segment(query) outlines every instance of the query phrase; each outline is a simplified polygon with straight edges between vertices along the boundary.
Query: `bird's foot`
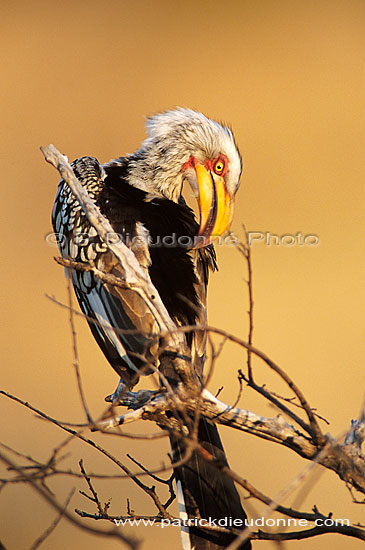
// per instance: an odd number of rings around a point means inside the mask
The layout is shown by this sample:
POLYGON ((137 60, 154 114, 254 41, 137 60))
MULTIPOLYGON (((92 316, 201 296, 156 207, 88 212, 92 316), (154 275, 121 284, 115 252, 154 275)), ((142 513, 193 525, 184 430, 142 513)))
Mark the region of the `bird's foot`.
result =
POLYGON ((135 410, 139 408, 144 405, 151 400, 157 395, 161 394, 161 390, 141 390, 137 392, 128 391, 128 386, 121 380, 113 394, 109 395, 105 397, 105 401, 111 403, 115 406, 125 406, 129 408, 135 410))

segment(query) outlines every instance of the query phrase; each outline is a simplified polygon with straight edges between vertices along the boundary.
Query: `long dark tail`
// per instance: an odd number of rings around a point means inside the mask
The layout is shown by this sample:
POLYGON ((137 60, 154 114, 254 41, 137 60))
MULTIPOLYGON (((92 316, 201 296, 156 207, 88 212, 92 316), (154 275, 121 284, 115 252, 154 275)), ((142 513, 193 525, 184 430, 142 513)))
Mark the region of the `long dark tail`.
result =
MULTIPOLYGON (((194 452, 187 462, 175 469, 181 519, 188 519, 202 518, 208 520, 223 520, 219 526, 224 527, 224 519, 228 528, 233 526, 232 519, 242 519, 242 530, 245 526, 246 514, 242 507, 239 495, 232 479, 224 474, 213 464, 204 459, 201 455, 194 452)), ((183 550, 193 549, 198 550, 218 550, 223 549, 229 545, 235 537, 234 535, 205 530, 198 526, 191 525, 187 528, 182 526, 183 550)), ((216 425, 203 418, 199 421, 199 443, 224 466, 228 465, 216 425)), ((173 451, 174 461, 179 460, 185 456, 186 449, 182 440, 171 436, 171 443, 173 451)), ((241 546, 239 550, 251 550, 251 544, 248 540, 241 546)))

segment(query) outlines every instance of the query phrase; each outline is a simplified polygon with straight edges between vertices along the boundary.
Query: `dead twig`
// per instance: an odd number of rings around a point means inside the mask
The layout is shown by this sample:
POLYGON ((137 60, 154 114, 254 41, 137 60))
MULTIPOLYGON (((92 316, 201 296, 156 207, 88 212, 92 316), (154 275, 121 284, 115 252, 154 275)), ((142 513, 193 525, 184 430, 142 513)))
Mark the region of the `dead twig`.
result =
POLYGON ((139 546, 139 542, 134 538, 123 535, 119 530, 115 528, 111 530, 101 530, 91 527, 80 521, 72 515, 47 491, 33 480, 22 468, 18 466, 1 452, 0 453, 0 460, 8 466, 16 470, 25 477, 27 482, 43 499, 47 501, 49 505, 55 509, 71 523, 80 529, 98 536, 115 538, 133 550, 138 550, 139 546))
MULTIPOLYGON (((253 288, 253 277, 251 255, 251 248, 249 244, 248 235, 245 225, 243 223, 243 229, 245 241, 244 243, 242 242, 236 245, 239 251, 244 257, 246 260, 248 273, 247 286, 248 290, 249 308, 248 310, 249 322, 248 343, 251 347, 253 340, 254 319, 253 314, 254 309, 253 288)), ((247 348, 247 362, 248 376, 249 380, 253 382, 253 372, 251 360, 251 350, 247 348)))
POLYGON ((32 545, 30 550, 34 550, 38 549, 41 545, 52 533, 54 531, 61 520, 68 505, 76 489, 72 489, 67 498, 63 506, 63 508, 55 519, 51 524, 37 539, 32 545))
POLYGON ((78 491, 84 496, 96 503, 99 513, 99 514, 103 515, 105 511, 105 505, 104 508, 103 508, 99 499, 96 491, 94 488, 90 478, 87 474, 84 468, 82 459, 80 459, 79 462, 80 469, 83 476, 87 484, 92 495, 92 497, 89 496, 82 491, 78 491))
MULTIPOLYGON (((365 532, 355 526, 339 525, 334 525, 330 526, 318 526, 310 529, 299 531, 279 533, 270 533, 262 531, 254 532, 251 536, 251 540, 267 540, 278 541, 299 540, 303 540, 325 534, 335 533, 356 538, 360 540, 365 540, 365 532)), ((227 550, 229 550, 228 546, 227 550)))
MULTIPOLYGON (((308 432, 308 424, 300 417, 292 411, 287 406, 280 402, 273 392, 267 390, 264 386, 260 386, 252 380, 245 376, 241 369, 238 369, 239 377, 247 383, 248 387, 250 387, 260 394, 277 407, 281 411, 285 414, 295 422, 303 429, 308 432)), ((297 406, 303 409, 302 405, 297 404, 297 406)))
POLYGON ((166 503, 163 506, 166 510, 170 504, 176 499, 176 495, 173 488, 174 473, 172 473, 170 477, 166 480, 160 477, 155 475, 154 473, 149 470, 129 454, 127 452, 127 457, 137 465, 147 474, 153 479, 159 483, 167 485, 169 489, 170 496, 166 503))
POLYGON ((72 299, 71 280, 69 276, 67 279, 67 287, 69 306, 69 319, 71 330, 72 339, 73 359, 73 364, 75 371, 77 382, 78 389, 82 405, 86 415, 88 423, 92 425, 93 421, 90 412, 87 405, 85 395, 83 390, 80 372, 80 367, 77 344, 77 336, 74 321, 73 311, 72 304, 72 299))

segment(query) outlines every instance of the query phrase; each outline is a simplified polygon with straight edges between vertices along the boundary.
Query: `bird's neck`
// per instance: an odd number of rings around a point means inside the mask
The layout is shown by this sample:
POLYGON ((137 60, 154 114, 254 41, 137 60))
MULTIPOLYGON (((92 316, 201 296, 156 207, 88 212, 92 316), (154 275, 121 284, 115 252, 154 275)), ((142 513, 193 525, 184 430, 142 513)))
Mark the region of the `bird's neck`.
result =
POLYGON ((145 191, 151 198, 155 197, 168 199, 178 204, 181 195, 183 182, 183 175, 181 171, 176 169, 176 162, 161 162, 161 152, 158 150, 140 150, 135 153, 127 157, 128 166, 127 177, 128 183, 134 187, 145 191))

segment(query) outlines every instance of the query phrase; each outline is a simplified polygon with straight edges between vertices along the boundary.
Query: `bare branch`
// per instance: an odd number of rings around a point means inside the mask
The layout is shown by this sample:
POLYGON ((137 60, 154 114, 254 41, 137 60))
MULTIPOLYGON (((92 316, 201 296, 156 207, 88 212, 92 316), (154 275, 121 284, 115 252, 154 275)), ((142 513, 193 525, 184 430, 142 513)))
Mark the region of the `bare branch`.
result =
POLYGON ((279 533, 269 533, 261 531, 253 533, 250 537, 254 540, 270 540, 274 541, 297 540, 301 540, 314 537, 320 535, 332 533, 335 533, 356 538, 361 540, 365 540, 365 531, 353 526, 341 525, 334 525, 330 526, 317 526, 307 530, 293 532, 279 533))
MULTIPOLYGON (((211 419, 216 419, 219 423, 230 426, 234 428, 269 435, 284 444, 290 440, 290 444, 307 457, 312 456, 316 451, 316 447, 310 443, 309 439, 302 435, 290 425, 281 417, 271 418, 260 416, 248 410, 233 408, 214 397, 208 390, 204 389, 201 394, 202 399, 201 409, 204 415, 211 419)), ((129 423, 141 419, 156 420, 156 415, 159 415, 159 420, 162 413, 171 409, 171 404, 166 395, 161 394, 157 396, 152 400, 138 409, 126 413, 126 414, 104 420, 95 424, 93 429, 107 430, 120 425, 129 423)), ((181 399, 181 405, 185 405, 187 410, 194 412, 196 405, 196 399, 180 388, 175 393, 175 398, 181 399)))
POLYGON ((152 472, 146 468, 139 462, 129 454, 127 452, 127 456, 147 474, 153 479, 159 483, 168 485, 170 496, 167 502, 163 506, 166 510, 170 504, 175 500, 176 496, 173 487, 174 473, 172 473, 170 477, 166 480, 162 478, 157 476, 152 472))
MULTIPOLYGON (((298 487, 320 461, 324 459, 331 449, 331 444, 327 443, 326 445, 310 463, 282 489, 276 497, 268 504, 263 512, 262 516, 264 519, 270 516, 272 512, 276 510, 279 505, 298 487)), ((244 541, 248 539, 253 528, 249 526, 241 532, 227 548, 227 550, 237 550, 244 541)), ((241 483, 239 479, 231 470, 227 469, 227 474, 238 483, 241 483)))
MULTIPOLYGON (((253 295, 253 276, 252 271, 251 252, 251 248, 249 244, 248 235, 245 225, 243 223, 243 229, 244 233, 245 241, 244 243, 239 243, 237 246, 238 249, 245 258, 247 263, 248 277, 247 283, 249 303, 249 308, 248 312, 249 320, 249 324, 248 343, 251 347, 253 340, 253 330, 254 326, 253 317, 254 304, 253 295)), ((249 380, 253 382, 253 373, 251 361, 251 350, 247 348, 247 360, 248 376, 249 380)))
MULTIPOLYGON (((125 478, 135 478, 148 475, 143 472, 138 472, 134 473, 130 472, 128 468, 122 464, 122 462, 114 456, 107 450, 93 440, 86 437, 80 433, 64 425, 45 413, 31 405, 30 403, 26 402, 4 390, 0 390, 0 394, 1 394, 15 401, 36 413, 44 419, 52 423, 73 436, 74 437, 79 439, 104 455, 122 470, 126 473, 125 478)), ((178 466, 184 463, 189 457, 173 464, 163 465, 161 468, 155 469, 153 473, 159 473, 171 470, 174 466, 178 466)))
POLYGON ((229 340, 249 350, 255 355, 260 358, 275 372, 282 378, 297 397, 301 405, 306 413, 310 423, 310 427, 306 426, 306 431, 311 434, 316 444, 320 445, 324 445, 326 440, 318 424, 312 409, 304 395, 299 388, 284 370, 280 367, 266 354, 247 342, 220 329, 208 326, 204 330, 225 336, 229 340))
MULTIPOLYGON (((306 422, 291 410, 285 405, 279 401, 279 397, 275 393, 268 390, 264 386, 260 386, 252 380, 245 376, 241 369, 238 370, 239 377, 245 381, 247 385, 263 396, 285 414, 291 418, 295 422, 306 431, 309 433, 311 433, 306 422)), ((292 403, 289 399, 290 404, 298 407, 303 409, 302 405, 296 403, 292 403)), ((319 416, 314 413, 317 417, 319 416)))
POLYGON ((104 537, 110 537, 115 538, 133 550, 137 550, 139 547, 139 543, 134 539, 121 534, 120 530, 115 529, 109 530, 101 530, 91 527, 80 521, 66 510, 55 498, 50 495, 51 494, 34 481, 22 468, 18 466, 1 452, 0 453, 0 460, 23 475, 35 491, 55 509, 65 517, 66 519, 77 527, 83 530, 96 535, 104 537))
POLYGON ((93 420, 92 420, 86 401, 82 385, 80 370, 79 359, 77 345, 77 338, 73 315, 72 300, 71 280, 70 277, 67 277, 67 286, 69 305, 69 319, 71 330, 72 337, 73 357, 74 355, 73 365, 75 369, 76 376, 79 394, 88 422, 92 424, 93 420))
POLYGON ((32 545, 30 550, 34 550, 38 549, 41 545, 51 534, 54 531, 58 524, 61 520, 68 505, 74 493, 75 489, 73 489, 68 496, 63 507, 63 508, 55 519, 52 523, 32 545))
MULTIPOLYGON (((200 406, 202 414, 225 425, 261 436, 268 436, 277 442, 288 447, 306 459, 315 460, 317 456, 322 457, 318 447, 281 417, 269 418, 260 416, 250 411, 231 407, 216 398, 207 390, 203 389, 201 394, 202 400, 200 406)), ((331 445, 331 451, 326 453, 320 461, 322 465, 335 471, 343 480, 352 485, 359 491, 365 492, 365 459, 360 452, 355 450, 350 445, 341 445, 337 444, 331 445)), ((171 409, 171 403, 165 395, 159 395, 141 408, 123 415, 105 420, 96 424, 94 428, 105 430, 140 419, 157 421, 171 428, 169 420, 164 418, 164 411, 171 409)), ((196 397, 191 395, 183 388, 178 388, 175 393, 175 400, 180 399, 185 406, 187 411, 194 413, 196 406, 196 397)))
POLYGON ((93 486, 90 477, 87 475, 83 465, 83 460, 81 459, 80 458, 79 463, 80 469, 82 474, 88 485, 90 491, 92 495, 92 497, 88 497, 85 493, 81 493, 83 494, 96 503, 99 513, 99 514, 103 514, 103 509, 102 507, 96 491, 93 486))
POLYGON ((116 286, 122 288, 129 288, 129 285, 124 281, 114 275, 110 273, 105 273, 96 267, 93 261, 85 262, 78 262, 60 257, 54 257, 54 259, 58 264, 68 268, 73 269, 84 272, 91 272, 100 280, 108 284, 116 286))

